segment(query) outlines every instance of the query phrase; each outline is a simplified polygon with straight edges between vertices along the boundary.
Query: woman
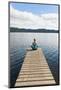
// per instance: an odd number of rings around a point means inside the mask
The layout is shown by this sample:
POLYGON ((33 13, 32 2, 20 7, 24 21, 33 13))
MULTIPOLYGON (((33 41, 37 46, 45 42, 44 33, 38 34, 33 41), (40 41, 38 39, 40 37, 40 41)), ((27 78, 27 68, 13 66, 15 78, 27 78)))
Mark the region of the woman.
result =
POLYGON ((31 46, 32 50, 37 50, 38 46, 36 42, 36 41, 35 37, 34 40, 31 46))

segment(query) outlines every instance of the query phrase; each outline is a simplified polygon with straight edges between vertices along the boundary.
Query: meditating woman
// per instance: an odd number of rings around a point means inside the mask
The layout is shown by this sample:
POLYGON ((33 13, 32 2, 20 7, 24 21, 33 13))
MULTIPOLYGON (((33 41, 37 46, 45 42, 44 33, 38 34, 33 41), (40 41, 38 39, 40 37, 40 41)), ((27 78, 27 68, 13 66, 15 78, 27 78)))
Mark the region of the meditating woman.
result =
POLYGON ((35 37, 34 40, 31 46, 32 50, 37 50, 38 46, 36 42, 36 41, 35 37))

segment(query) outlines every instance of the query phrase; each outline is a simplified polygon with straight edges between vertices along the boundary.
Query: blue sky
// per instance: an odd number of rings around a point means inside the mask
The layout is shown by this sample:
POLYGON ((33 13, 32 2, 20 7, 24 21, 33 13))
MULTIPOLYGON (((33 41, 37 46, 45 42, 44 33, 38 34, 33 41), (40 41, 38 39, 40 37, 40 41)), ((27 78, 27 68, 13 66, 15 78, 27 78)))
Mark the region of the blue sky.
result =
POLYGON ((58 6, 56 5, 49 5, 45 4, 47 5, 43 4, 33 4, 21 3, 10 3, 10 5, 12 5, 14 9, 16 9, 20 11, 24 11, 31 12, 35 14, 39 14, 52 13, 58 13, 58 6))

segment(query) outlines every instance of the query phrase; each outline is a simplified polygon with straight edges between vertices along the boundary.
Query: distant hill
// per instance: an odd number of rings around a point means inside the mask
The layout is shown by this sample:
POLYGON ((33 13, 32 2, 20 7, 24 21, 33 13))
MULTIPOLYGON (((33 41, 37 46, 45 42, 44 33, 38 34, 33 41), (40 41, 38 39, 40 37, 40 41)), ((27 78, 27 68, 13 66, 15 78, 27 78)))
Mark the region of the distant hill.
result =
POLYGON ((20 28, 22 29, 18 28, 11 27, 10 30, 10 32, 38 32, 42 33, 40 32, 45 33, 58 33, 60 31, 58 30, 54 30, 42 29, 28 29, 20 28))

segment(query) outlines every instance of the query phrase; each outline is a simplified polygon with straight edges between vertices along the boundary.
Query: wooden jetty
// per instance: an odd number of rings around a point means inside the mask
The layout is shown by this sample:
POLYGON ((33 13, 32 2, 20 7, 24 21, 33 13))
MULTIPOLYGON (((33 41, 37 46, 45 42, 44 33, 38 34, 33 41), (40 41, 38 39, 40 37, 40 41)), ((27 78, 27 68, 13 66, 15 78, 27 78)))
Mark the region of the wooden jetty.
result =
POLYGON ((28 86, 43 85, 51 85, 52 83, 52 85, 56 84, 56 83, 50 69, 47 62, 43 52, 41 48, 36 49, 38 50, 33 50, 29 49, 27 50, 27 54, 26 54, 22 67, 20 71, 17 79, 15 85, 15 87, 22 86, 28 86))

